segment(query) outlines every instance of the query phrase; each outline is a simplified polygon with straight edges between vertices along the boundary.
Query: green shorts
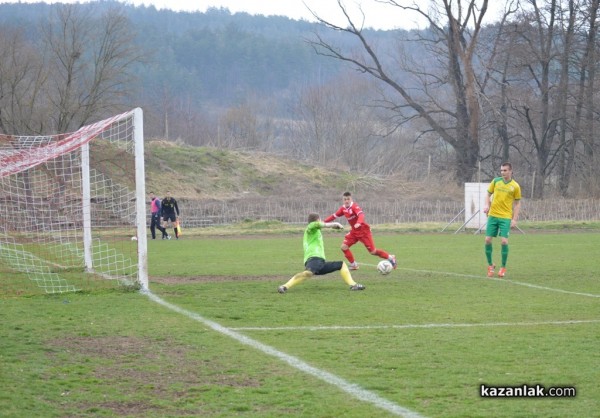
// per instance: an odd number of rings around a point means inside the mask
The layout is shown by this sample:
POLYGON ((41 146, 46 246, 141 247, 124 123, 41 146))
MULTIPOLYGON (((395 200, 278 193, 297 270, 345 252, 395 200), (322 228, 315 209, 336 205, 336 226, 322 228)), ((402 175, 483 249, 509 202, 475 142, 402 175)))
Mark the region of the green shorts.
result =
POLYGON ((499 236, 501 237, 508 238, 510 233, 511 219, 502 218, 498 218, 493 216, 489 216, 486 227, 486 236, 493 237, 499 236))

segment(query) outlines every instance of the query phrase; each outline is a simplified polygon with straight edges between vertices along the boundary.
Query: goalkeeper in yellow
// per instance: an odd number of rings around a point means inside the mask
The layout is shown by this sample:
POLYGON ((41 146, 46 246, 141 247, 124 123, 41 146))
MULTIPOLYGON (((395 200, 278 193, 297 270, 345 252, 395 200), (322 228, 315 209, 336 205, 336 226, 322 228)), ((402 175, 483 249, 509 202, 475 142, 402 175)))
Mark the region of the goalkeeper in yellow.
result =
POLYGON ((305 270, 295 275, 286 283, 278 287, 278 292, 283 294, 290 288, 315 275, 323 275, 339 270, 342 278, 346 284, 350 286, 350 290, 364 290, 365 286, 357 283, 353 280, 348 266, 342 261, 326 261, 325 257, 323 237, 320 229, 325 228, 344 229, 339 222, 322 222, 319 215, 315 213, 311 213, 308 217, 308 224, 304 232, 303 241, 305 270))
POLYGON ((488 188, 485 203, 484 211, 488 217, 486 229, 485 246, 485 252, 488 264, 487 277, 494 277, 495 266, 492 260, 492 237, 501 236, 501 266, 498 272, 498 277, 504 277, 506 273, 506 267, 509 251, 508 241, 510 229, 516 226, 519 215, 520 208, 521 190, 519 185, 512 177, 512 166, 510 162, 506 162, 501 165, 501 177, 494 178, 491 182, 488 188))

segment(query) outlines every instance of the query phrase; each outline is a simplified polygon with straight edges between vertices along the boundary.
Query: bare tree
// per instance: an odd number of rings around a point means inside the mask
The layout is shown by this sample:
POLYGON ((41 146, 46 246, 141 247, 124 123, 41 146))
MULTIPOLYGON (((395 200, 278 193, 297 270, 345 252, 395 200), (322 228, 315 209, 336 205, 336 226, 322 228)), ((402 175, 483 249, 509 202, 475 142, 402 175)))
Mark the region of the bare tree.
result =
MULTIPOLYGON (((262 97, 258 97, 250 94, 245 100, 235 107, 229 108, 218 116, 218 120, 216 124, 217 134, 212 136, 211 140, 207 138, 207 144, 218 147, 258 151, 264 151, 272 148, 274 140, 274 125, 272 111, 273 106, 271 102, 265 101, 262 97)), ((204 129, 211 129, 206 120, 204 124, 204 129)), ((202 141, 201 134, 196 133, 196 138, 202 141)))
POLYGON ((484 171, 489 170, 491 176, 496 174, 501 162, 511 160, 511 149, 514 145, 513 140, 517 135, 510 128, 510 109, 512 105, 511 87, 512 81, 512 58, 515 42, 514 30, 507 30, 508 19, 517 11, 517 5, 511 1, 506 4, 500 21, 492 25, 487 26, 481 37, 477 50, 477 62, 485 69, 480 81, 481 89, 484 94, 481 101, 483 112, 482 137, 486 139, 481 141, 481 161, 488 163, 483 165, 484 171))
POLYGON ((598 152, 597 147, 599 143, 597 139, 595 130, 597 114, 597 110, 594 99, 597 94, 595 90, 596 72, 598 56, 597 49, 598 18, 599 0, 592 0, 588 3, 587 18, 587 33, 581 69, 581 75, 580 79, 583 83, 587 72, 587 85, 584 91, 582 97, 586 112, 584 122, 584 128, 582 137, 584 144, 584 166, 587 167, 583 176, 591 180, 594 179, 596 183, 596 187, 600 186, 598 183, 598 152))
POLYGON ((56 132, 64 132, 76 129, 107 112, 113 112, 120 104, 132 81, 131 66, 142 58, 133 45, 133 37, 128 20, 118 8, 111 8, 98 17, 94 14, 95 9, 66 4, 57 6, 48 24, 44 26, 44 47, 51 75, 49 97, 56 132))
POLYGON ((573 57, 573 50, 575 47, 575 30, 577 13, 575 0, 568 0, 568 15, 566 20, 567 24, 563 29, 564 36, 562 52, 560 59, 560 64, 561 68, 558 92, 557 93, 557 115, 559 122, 559 150, 558 162, 559 190, 564 197, 567 193, 575 157, 575 147, 578 136, 575 131, 579 131, 577 117, 574 118, 574 127, 571 127, 569 115, 570 83, 571 61, 573 57))
POLYGON ((488 1, 440 0, 438 9, 426 11, 415 4, 407 7, 403 1, 387 0, 381 2, 408 12, 416 13, 428 21, 429 29, 425 35, 419 35, 419 41, 431 52, 431 56, 443 60, 440 66, 434 68, 404 69, 421 83, 420 88, 405 84, 397 75, 399 68, 393 68, 369 40, 362 26, 353 20, 342 1, 338 0, 338 5, 346 18, 347 26, 341 26, 321 18, 313 11, 315 18, 326 27, 353 36, 359 43, 362 53, 344 52, 317 33, 315 40, 310 41, 317 53, 350 63, 358 70, 379 80, 395 93, 393 98, 385 97, 381 104, 395 114, 398 126, 419 117, 425 121, 428 128, 423 134, 435 135, 451 146, 455 151, 456 169, 456 181, 460 184, 471 180, 477 167, 480 147, 480 93, 473 61, 475 48, 482 25, 483 18, 487 10, 488 1))
POLYGON ((223 117, 220 124, 222 126, 220 134, 225 146, 232 149, 238 149, 257 150, 259 147, 258 118, 256 113, 250 105, 241 105, 229 109, 223 117))
POLYGON ((361 169, 361 160, 369 148, 368 139, 372 134, 371 124, 373 120, 368 109, 362 106, 361 100, 369 93, 364 83, 354 77, 342 76, 328 84, 319 84, 304 87, 300 92, 293 112, 296 117, 295 141, 293 149, 301 152, 296 155, 304 154, 304 158, 333 167, 348 167, 352 169, 361 169))
POLYGON ((521 110, 521 114, 527 124, 529 137, 535 149, 535 166, 534 197, 542 198, 544 194, 545 181, 550 171, 554 143, 557 137, 557 127, 559 120, 551 105, 550 95, 554 80, 552 76, 552 63, 556 57, 557 51, 554 44, 559 8, 556 0, 550 0, 544 9, 540 7, 536 0, 529 0, 534 10, 530 20, 525 21, 521 34, 528 48, 528 58, 533 59, 525 64, 529 73, 535 82, 536 90, 533 102, 524 104, 521 110))
POLYGON ((13 29, 5 27, 0 30, 0 131, 5 134, 22 135, 43 133, 45 126, 45 120, 44 116, 46 107, 42 106, 48 74, 43 58, 31 44, 27 42, 22 29, 18 28, 13 29))
POLYGON ((579 12, 578 2, 571 0, 564 1, 560 0, 526 0, 523 4, 518 17, 510 27, 514 30, 509 36, 513 37, 510 70, 513 77, 513 85, 511 93, 514 128, 523 139, 519 148, 520 154, 530 163, 533 173, 533 198, 543 198, 546 186, 552 181, 557 183, 564 195, 569 183, 570 171, 575 160, 576 145, 581 131, 581 107, 583 103, 583 87, 580 80, 579 93, 574 94, 572 75, 579 71, 572 68, 577 61, 576 57, 581 55, 581 50, 575 42, 575 33, 581 33, 582 21, 579 12), (574 102, 580 102, 574 115, 572 110, 574 102))

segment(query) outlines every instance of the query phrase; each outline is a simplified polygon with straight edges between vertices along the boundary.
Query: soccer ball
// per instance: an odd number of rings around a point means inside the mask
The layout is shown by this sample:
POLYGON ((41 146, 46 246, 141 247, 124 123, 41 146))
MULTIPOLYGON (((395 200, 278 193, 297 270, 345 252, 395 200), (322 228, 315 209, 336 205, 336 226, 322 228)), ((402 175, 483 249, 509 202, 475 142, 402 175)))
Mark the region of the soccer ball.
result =
POLYGON ((137 237, 136 236, 132 236, 131 239, 133 241, 137 241, 137 237))
POLYGON ((393 270, 393 266, 389 260, 383 260, 379 262, 377 266, 377 270, 383 275, 387 275, 388 274, 393 270))

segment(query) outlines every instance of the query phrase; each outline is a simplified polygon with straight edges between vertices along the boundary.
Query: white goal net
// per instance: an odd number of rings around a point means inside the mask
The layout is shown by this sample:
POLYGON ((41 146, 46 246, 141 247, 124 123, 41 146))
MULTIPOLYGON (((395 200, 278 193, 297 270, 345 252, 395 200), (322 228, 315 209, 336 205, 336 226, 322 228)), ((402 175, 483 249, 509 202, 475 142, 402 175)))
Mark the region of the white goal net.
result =
POLYGON ((84 127, 73 133, 47 136, 22 136, 0 135, 0 203, 4 213, 0 220, 0 293, 17 295, 41 293, 57 293, 119 287, 148 288, 147 266, 143 126, 142 109, 136 109, 84 127))

